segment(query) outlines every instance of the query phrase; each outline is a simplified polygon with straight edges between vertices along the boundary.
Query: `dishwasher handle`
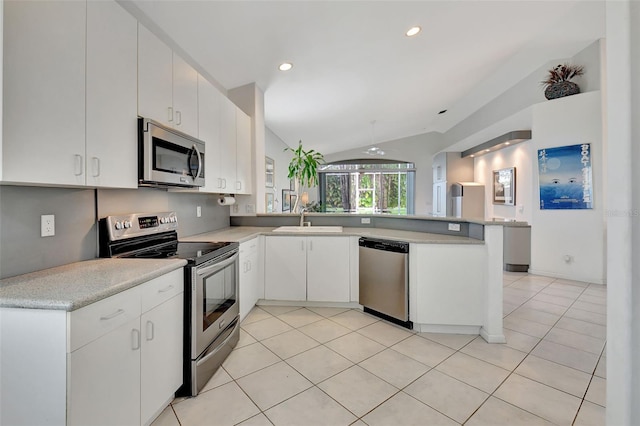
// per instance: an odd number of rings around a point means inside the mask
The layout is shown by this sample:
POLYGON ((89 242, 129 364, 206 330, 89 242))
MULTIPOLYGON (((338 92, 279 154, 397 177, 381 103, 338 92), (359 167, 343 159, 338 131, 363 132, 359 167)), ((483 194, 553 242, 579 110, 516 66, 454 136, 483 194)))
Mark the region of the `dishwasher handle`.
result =
POLYGON ((363 237, 359 238, 359 246, 364 248, 368 248, 372 249, 400 253, 409 253, 409 243, 403 242, 363 237))

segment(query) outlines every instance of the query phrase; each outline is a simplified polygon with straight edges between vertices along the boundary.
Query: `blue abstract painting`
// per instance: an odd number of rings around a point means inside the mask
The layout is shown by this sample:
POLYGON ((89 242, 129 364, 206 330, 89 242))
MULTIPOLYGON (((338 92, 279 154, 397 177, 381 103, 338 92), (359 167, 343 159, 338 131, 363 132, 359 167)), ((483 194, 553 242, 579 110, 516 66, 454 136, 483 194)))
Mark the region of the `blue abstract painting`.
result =
POLYGON ((540 195, 540 209, 546 210, 553 209, 593 209, 592 171, 591 148, 590 143, 567 146, 548 148, 538 150, 539 181, 540 195))

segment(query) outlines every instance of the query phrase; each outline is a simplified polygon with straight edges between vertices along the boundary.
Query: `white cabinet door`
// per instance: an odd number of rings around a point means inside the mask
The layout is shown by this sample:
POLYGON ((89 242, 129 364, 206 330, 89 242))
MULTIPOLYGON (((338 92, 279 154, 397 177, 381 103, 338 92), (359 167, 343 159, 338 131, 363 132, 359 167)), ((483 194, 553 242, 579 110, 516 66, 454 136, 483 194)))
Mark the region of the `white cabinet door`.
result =
POLYGON ((198 72, 179 56, 173 52, 173 90, 174 128, 192 136, 198 137, 198 72))
POLYGON ((220 175, 222 180, 221 188, 221 192, 228 193, 236 193, 236 114, 237 106, 227 98, 223 97, 222 101, 221 118, 220 145, 220 175))
POLYGON ((85 62, 86 40, 86 3, 74 1, 5 1, 4 6, 3 98, 3 181, 9 182, 76 185, 85 185, 85 62))
POLYGON ((86 134, 86 184, 92 186, 126 188, 137 188, 137 95, 137 20, 114 1, 88 1, 87 6, 86 134))
POLYGON ((141 336, 139 328, 141 322, 138 317, 69 354, 68 411, 67 425, 136 425, 140 423, 140 354, 141 336))
POLYGON ((447 190, 447 181, 443 182, 440 182, 433 185, 433 215, 439 217, 445 217, 447 213, 447 198, 446 194, 447 190))
POLYGON ((181 293, 142 315, 140 322, 142 334, 141 367, 141 411, 140 424, 147 424, 160 410, 164 409, 164 404, 170 400, 183 381, 183 294, 181 293))
POLYGON ((265 299, 270 300, 281 300, 302 301, 306 300, 306 237, 290 237, 268 236, 265 243, 265 299))
POLYGON ((243 194, 250 194, 252 191, 253 158, 251 146, 251 118, 237 107, 236 114, 236 157, 236 193, 243 194))
POLYGON ((172 87, 173 71, 173 53, 171 49, 140 23, 138 29, 138 115, 149 118, 168 126, 173 127, 174 119, 172 87))
POLYGON ((307 300, 312 301, 337 302, 350 302, 350 276, 349 237, 335 236, 307 237, 307 300))
POLYGON ((221 192, 222 186, 222 180, 220 160, 221 156, 221 142, 220 138, 221 134, 222 106, 224 95, 199 74, 198 79, 198 137, 205 142, 206 146, 205 161, 205 186, 199 190, 202 192, 215 193, 221 192))
POLYGON ((240 268, 239 290, 240 304, 240 321, 242 321, 255 305, 260 296, 258 286, 259 282, 258 277, 258 271, 259 267, 258 260, 258 237, 251 240, 240 244, 239 258, 240 268))

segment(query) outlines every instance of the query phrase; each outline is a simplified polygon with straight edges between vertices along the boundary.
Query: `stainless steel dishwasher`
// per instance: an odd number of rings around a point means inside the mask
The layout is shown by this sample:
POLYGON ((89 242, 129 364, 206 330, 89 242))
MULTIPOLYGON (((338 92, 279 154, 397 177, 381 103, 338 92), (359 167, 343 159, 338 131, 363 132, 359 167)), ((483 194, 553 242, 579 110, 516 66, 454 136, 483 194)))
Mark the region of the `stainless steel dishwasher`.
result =
POLYGON ((364 311, 411 329, 413 324, 409 319, 409 272, 408 265, 409 243, 364 237, 359 239, 359 303, 364 306, 364 311))

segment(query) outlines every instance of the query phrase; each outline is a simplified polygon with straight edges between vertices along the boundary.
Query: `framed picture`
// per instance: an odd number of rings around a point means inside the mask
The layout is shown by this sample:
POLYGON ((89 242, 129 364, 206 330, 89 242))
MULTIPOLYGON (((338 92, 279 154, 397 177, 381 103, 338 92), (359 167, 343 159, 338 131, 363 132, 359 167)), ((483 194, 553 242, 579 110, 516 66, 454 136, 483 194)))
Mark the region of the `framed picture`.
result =
POLYGON ((269 157, 265 157, 265 186, 269 188, 273 188, 274 186, 275 167, 273 159, 269 157))
POLYGON ((593 209, 592 163, 590 143, 574 145, 548 148, 538 150, 538 160, 540 203, 540 210, 563 209, 593 209))
MULTIPOLYGON (((282 192, 282 212, 290 212, 292 207, 292 196, 294 196, 292 191, 288 189, 283 189, 282 192)), ((295 198, 294 201, 295 203, 295 198)))
POLYGON ((493 204, 498 204, 511 206, 515 205, 516 189, 516 170, 514 166, 510 168, 507 168, 493 171, 493 204))
POLYGON ((265 195, 265 199, 266 213, 273 213, 274 211, 274 194, 272 193, 266 193, 265 195))

